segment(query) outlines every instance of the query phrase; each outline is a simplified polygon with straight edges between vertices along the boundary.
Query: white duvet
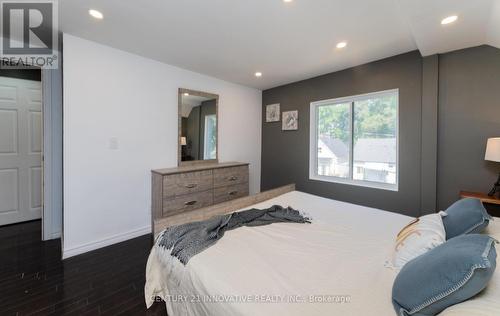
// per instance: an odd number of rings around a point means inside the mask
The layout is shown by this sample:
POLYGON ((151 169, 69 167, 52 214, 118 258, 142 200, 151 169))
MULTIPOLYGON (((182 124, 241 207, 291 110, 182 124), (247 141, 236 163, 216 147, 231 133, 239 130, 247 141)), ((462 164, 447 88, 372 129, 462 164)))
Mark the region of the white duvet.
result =
MULTIPOLYGON (((308 214, 313 219, 312 224, 281 223, 258 227, 245 227, 230 231, 215 245, 192 258, 186 266, 181 265, 178 260, 154 247, 149 258, 146 273, 145 297, 149 307, 153 297, 159 296, 165 299, 169 315, 339 315, 395 315, 391 302, 391 291, 396 272, 383 266, 391 254, 396 234, 413 218, 370 208, 341 202, 294 191, 253 206, 264 209, 275 204, 292 207, 308 214)), ((500 315, 500 276, 497 272, 488 288, 476 298, 450 308, 441 314, 445 316, 487 316, 500 315)), ((500 240, 500 224, 493 222, 488 229, 490 234, 500 240)))

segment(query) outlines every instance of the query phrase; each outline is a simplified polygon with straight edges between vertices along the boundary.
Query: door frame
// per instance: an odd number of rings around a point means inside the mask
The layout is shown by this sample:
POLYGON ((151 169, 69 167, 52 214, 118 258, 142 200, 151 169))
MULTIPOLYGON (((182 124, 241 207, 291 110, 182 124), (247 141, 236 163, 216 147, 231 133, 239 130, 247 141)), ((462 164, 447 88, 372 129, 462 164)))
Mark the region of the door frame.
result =
POLYGON ((43 119, 42 130, 43 139, 42 162, 42 230, 42 240, 48 240, 62 238, 63 188, 62 184, 63 180, 62 173, 63 171, 62 158, 62 71, 59 67, 59 69, 41 69, 42 98, 42 115, 43 119))
MULTIPOLYGON (((42 143, 41 158, 41 163, 42 181, 41 185, 42 191, 41 212, 42 240, 46 240, 62 238, 63 194, 63 190, 62 135, 63 131, 62 102, 63 87, 62 86, 62 64, 60 61, 58 69, 40 69, 41 75, 41 111, 42 121, 40 135, 42 143)), ((31 80, 24 78, 17 78, 22 79, 31 80)))

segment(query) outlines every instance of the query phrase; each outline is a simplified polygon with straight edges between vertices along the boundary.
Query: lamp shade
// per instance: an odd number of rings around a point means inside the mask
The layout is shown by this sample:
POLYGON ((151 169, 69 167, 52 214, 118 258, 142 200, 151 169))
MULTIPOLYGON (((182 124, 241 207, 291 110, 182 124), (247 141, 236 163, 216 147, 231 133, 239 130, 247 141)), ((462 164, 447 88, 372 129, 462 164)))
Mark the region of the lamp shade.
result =
POLYGON ((497 162, 500 162, 500 138, 489 138, 487 144, 486 152, 485 156, 485 160, 497 162))
POLYGON ((181 137, 181 145, 183 146, 187 145, 187 142, 186 137, 181 137))

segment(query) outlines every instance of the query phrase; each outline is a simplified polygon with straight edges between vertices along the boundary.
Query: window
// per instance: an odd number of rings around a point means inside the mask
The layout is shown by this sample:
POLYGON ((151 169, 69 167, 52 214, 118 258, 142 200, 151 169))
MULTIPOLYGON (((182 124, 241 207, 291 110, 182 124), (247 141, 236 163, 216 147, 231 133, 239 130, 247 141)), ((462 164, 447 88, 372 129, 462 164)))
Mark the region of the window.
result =
POLYGON ((398 89, 330 100, 320 101, 311 103, 310 179, 371 187, 397 191, 398 185, 398 89))
POLYGON ((204 159, 207 160, 216 158, 216 115, 205 115, 204 142, 204 159))

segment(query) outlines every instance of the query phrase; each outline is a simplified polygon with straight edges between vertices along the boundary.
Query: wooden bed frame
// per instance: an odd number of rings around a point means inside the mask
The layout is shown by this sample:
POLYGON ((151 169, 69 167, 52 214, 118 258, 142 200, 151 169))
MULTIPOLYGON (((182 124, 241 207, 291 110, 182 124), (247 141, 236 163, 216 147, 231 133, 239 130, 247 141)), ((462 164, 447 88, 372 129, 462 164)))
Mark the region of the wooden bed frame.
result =
POLYGON ((173 226, 180 225, 185 223, 204 220, 216 215, 225 214, 262 202, 281 195, 295 190, 295 184, 291 184, 267 191, 266 191, 253 195, 206 207, 158 219, 153 220, 153 233, 155 238, 163 230, 168 227, 173 226))

